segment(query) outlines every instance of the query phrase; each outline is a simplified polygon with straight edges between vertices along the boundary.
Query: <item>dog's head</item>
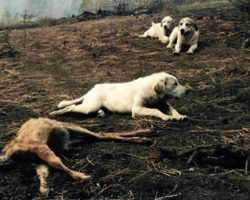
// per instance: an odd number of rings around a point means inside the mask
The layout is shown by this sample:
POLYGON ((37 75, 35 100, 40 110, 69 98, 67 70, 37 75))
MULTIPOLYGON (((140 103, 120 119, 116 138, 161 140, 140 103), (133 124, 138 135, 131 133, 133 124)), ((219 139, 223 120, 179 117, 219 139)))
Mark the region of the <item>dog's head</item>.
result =
POLYGON ((182 98, 188 94, 188 89, 180 84, 176 78, 176 77, 166 73, 159 73, 159 78, 154 85, 153 88, 156 93, 158 97, 163 98, 165 97, 182 98))
POLYGON ((172 30, 174 26, 174 19, 172 17, 168 16, 167 16, 163 18, 161 22, 161 27, 163 27, 165 31, 168 30, 172 30))
POLYGON ((198 31, 198 27, 195 23, 191 18, 186 17, 186 18, 181 19, 179 23, 179 27, 178 25, 181 34, 184 36, 188 35, 190 33, 196 31, 198 31))

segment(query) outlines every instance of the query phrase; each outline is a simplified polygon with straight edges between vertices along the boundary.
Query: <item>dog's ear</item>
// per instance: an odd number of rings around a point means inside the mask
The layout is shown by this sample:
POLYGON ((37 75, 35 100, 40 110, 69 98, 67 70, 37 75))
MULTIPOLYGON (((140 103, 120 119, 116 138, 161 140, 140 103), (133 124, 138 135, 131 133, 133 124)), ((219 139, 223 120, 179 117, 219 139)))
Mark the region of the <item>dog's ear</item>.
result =
POLYGON ((160 96, 165 94, 166 88, 165 84, 165 80, 161 80, 157 82, 156 82, 154 86, 153 87, 154 91, 160 96))
POLYGON ((171 25, 172 30, 176 25, 176 20, 173 19, 171 25))
POLYGON ((176 24, 176 20, 174 19, 172 19, 172 24, 175 25, 176 24))
POLYGON ((163 27, 163 21, 162 19, 160 26, 163 27))
POLYGON ((198 31, 199 30, 198 26, 194 23, 191 25, 194 27, 195 31, 198 31))

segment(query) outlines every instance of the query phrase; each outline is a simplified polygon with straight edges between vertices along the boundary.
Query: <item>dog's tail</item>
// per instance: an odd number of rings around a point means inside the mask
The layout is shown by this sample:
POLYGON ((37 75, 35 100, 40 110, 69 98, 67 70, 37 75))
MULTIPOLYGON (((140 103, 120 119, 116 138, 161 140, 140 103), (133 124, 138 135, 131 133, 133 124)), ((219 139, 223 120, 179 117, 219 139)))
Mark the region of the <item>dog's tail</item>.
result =
POLYGON ((64 108, 71 105, 79 103, 84 100, 85 95, 81 97, 74 100, 68 101, 61 101, 58 105, 57 107, 60 108, 64 108))

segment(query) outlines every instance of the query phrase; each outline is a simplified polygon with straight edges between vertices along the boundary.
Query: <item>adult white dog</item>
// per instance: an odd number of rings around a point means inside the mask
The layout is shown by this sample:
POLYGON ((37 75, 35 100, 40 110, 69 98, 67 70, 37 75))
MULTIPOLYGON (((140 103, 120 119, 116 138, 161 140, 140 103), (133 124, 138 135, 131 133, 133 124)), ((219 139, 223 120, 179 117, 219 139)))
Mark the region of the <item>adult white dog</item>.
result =
POLYGON ((191 45, 187 52, 187 54, 193 54, 194 52, 197 48, 198 47, 199 31, 198 27, 191 18, 186 17, 186 18, 181 19, 178 26, 174 28, 169 38, 169 43, 167 47, 168 48, 173 48, 174 46, 175 40, 176 42, 174 54, 179 54, 182 48, 183 44, 191 45))
POLYGON ((156 37, 163 43, 168 43, 169 41, 169 37, 174 27, 174 19, 172 17, 168 16, 167 16, 162 19, 161 23, 156 23, 152 22, 152 24, 150 28, 145 32, 144 33, 143 35, 139 35, 139 37, 156 37))
POLYGON ((179 114, 167 101, 170 97, 179 98, 185 97, 188 92, 188 89, 180 84, 174 76, 164 72, 160 72, 128 82, 122 83, 110 83, 98 84, 83 96, 80 98, 70 101, 63 101, 58 104, 59 110, 50 113, 50 115, 59 115, 70 112, 74 112, 86 114, 97 112, 103 107, 112 112, 123 113, 132 113, 132 117, 143 116, 150 116, 159 118, 165 121, 174 120, 183 120, 188 116, 179 114), (168 109, 168 114, 164 113, 155 107, 155 106, 163 103, 168 109))

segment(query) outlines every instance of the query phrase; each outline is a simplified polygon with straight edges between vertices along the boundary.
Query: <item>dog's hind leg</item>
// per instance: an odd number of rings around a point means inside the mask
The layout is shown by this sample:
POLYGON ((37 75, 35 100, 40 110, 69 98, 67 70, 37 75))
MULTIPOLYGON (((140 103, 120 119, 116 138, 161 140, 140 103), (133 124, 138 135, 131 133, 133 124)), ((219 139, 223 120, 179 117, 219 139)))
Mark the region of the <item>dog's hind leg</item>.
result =
POLYGON ((87 98, 81 103, 83 104, 77 105, 72 105, 56 111, 51 112, 50 114, 51 116, 60 115, 71 112, 86 114, 90 114, 91 113, 96 112, 100 109, 102 105, 101 106, 101 101, 98 101, 98 99, 93 97, 94 98, 87 98))
POLYGON ((84 99, 84 97, 85 95, 81 97, 74 100, 68 101, 61 101, 58 105, 57 107, 60 108, 64 108, 68 106, 82 102, 84 99))
POLYGON ((40 185, 39 190, 42 195, 46 196, 48 195, 49 189, 47 185, 47 178, 49 174, 48 166, 43 164, 36 166, 36 171, 38 178, 40 182, 40 185))
POLYGON ((153 36, 152 32, 154 32, 153 28, 151 26, 151 28, 144 32, 144 34, 140 35, 139 36, 139 37, 144 38, 151 36, 152 37, 153 36))
POLYGON ((67 107, 66 107, 56 111, 54 111, 48 114, 51 116, 60 115, 67 113, 72 112, 73 112, 73 108, 78 107, 76 105, 72 105, 67 107))
POLYGON ((59 157, 55 155, 55 154, 48 146, 44 144, 39 144, 41 145, 36 145, 32 150, 37 156, 43 160, 49 165, 55 168, 63 170, 67 173, 74 179, 82 182, 87 180, 91 177, 90 176, 80 172, 75 171, 70 169, 64 165, 59 157))
POLYGON ((82 104, 78 105, 72 105, 62 109, 55 111, 51 112, 49 115, 53 116, 58 115, 60 115, 71 112, 86 114, 89 114, 93 112, 97 112, 98 111, 100 107, 96 108, 94 108, 88 107, 82 104))

